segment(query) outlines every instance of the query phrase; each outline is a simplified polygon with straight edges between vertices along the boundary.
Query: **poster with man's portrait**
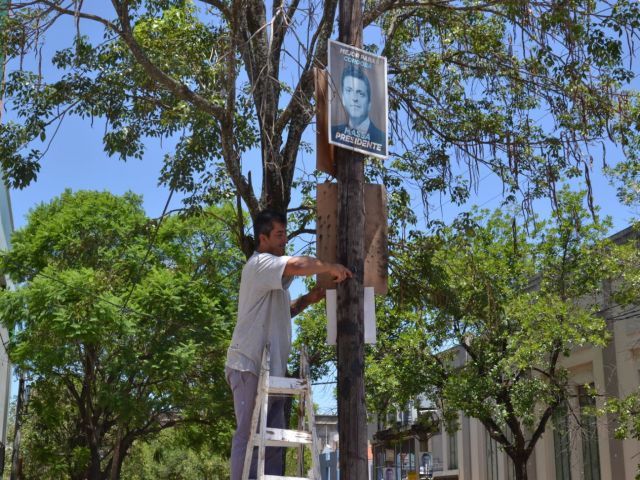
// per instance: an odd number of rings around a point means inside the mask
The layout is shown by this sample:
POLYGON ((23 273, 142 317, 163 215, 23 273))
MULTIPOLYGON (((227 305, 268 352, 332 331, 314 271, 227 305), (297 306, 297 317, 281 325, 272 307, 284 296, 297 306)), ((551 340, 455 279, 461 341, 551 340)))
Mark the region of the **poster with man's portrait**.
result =
POLYGON ((335 41, 329 41, 328 69, 329 113, 329 143, 363 153, 381 158, 387 157, 388 146, 387 141, 388 124, 387 103, 387 67, 386 58, 372 54, 360 49, 335 41))

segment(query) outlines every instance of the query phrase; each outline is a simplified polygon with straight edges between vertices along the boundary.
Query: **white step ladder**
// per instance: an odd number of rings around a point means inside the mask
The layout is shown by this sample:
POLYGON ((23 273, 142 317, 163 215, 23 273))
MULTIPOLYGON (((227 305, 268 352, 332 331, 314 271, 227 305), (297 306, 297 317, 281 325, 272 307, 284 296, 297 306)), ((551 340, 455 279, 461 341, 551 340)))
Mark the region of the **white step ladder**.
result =
POLYGON ((249 473, 254 447, 258 447, 257 480, 320 480, 319 453, 319 445, 315 428, 315 420, 311 395, 311 386, 309 378, 309 368, 305 349, 301 352, 300 367, 300 378, 275 377, 270 375, 270 359, 269 344, 264 350, 257 391, 257 395, 251 422, 251 432, 245 457, 242 480, 249 480, 249 473), (299 397, 298 430, 281 429, 266 427, 269 394, 278 395, 294 395, 299 397), (265 447, 298 447, 298 468, 300 477, 264 475, 265 462, 265 447), (312 467, 305 477, 304 470, 304 448, 306 444, 311 450, 311 461, 312 467))

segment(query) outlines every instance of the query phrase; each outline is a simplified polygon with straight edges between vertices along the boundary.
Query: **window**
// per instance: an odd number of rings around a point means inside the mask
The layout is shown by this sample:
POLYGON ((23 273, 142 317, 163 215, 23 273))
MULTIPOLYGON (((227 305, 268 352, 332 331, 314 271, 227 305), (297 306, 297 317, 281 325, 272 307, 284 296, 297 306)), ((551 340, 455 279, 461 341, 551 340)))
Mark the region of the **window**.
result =
POLYGON ((555 460, 556 480, 571 480, 570 463, 570 444, 568 426, 568 420, 567 416, 568 412, 566 401, 554 412, 553 420, 554 432, 554 446, 555 460))
POLYGON ((510 457, 507 456, 507 480, 516 480, 515 465, 513 461, 510 457))
POLYGON ((487 449, 486 447, 487 469, 487 480, 499 480, 498 473, 498 453, 497 442, 489 436, 489 432, 485 430, 486 441, 487 449))
POLYGON ((458 460, 457 437, 457 431, 449 434, 448 433, 449 453, 448 469, 453 470, 458 469, 458 460))
MULTIPOLYGON (((515 469, 515 465, 513 461, 509 456, 505 454, 504 456, 506 460, 506 470, 507 480, 516 480, 515 469)), ((505 435, 509 443, 513 444, 514 439, 514 435, 510 428, 506 428, 505 435)), ((560 479, 555 479, 558 480, 560 479)))
POLYGON ((595 398, 583 387, 579 387, 579 393, 580 417, 584 476, 584 480, 600 480, 600 468, 598 444, 597 426, 595 414, 593 410, 595 407, 595 398))
POLYGON ((383 472, 385 464, 385 450, 384 445, 375 445, 373 449, 374 451, 374 460, 375 480, 383 480, 383 472))
POLYGON ((403 410, 401 413, 401 425, 404 426, 408 426, 410 422, 410 412, 407 410, 403 410))
MULTIPOLYGON (((509 456, 505 452, 499 453, 500 449, 497 442, 493 440, 486 429, 485 431, 486 445, 486 457, 487 461, 486 476, 487 480, 515 480, 515 465, 509 456), (503 465, 502 476, 499 472, 499 462, 503 465)), ((509 442, 513 442, 513 434, 508 428, 503 432, 509 442)))
POLYGON ((406 478, 409 472, 414 471, 416 467, 415 462, 415 440, 412 438, 404 440, 396 449, 397 451, 397 458, 396 465, 399 469, 400 474, 397 478, 406 478))
POLYGON ((410 471, 415 471, 417 467, 416 464, 415 441, 412 437, 401 442, 384 445, 377 445, 374 450, 375 474, 374 478, 377 480, 396 480, 405 479, 410 471))
POLYGON ((444 455, 445 445, 447 440, 444 431, 433 436, 430 441, 431 445, 432 467, 434 472, 440 472, 445 470, 446 466, 444 463, 444 455))

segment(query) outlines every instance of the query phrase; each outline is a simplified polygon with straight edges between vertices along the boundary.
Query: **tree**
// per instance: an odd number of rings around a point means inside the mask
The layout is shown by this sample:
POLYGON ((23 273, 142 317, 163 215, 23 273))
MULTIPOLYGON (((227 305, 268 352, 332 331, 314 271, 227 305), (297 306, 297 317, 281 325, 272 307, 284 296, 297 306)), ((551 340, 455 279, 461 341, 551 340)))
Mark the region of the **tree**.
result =
POLYGON ((170 429, 159 433, 151 442, 139 442, 135 444, 131 454, 124 463, 122 475, 123 480, 216 480, 230 477, 228 460, 219 453, 207 448, 193 448, 187 432, 174 429, 170 429))
POLYGON ((405 395, 416 395, 423 390, 442 407, 445 419, 456 418, 458 410, 480 421, 513 462, 517 480, 527 479, 526 464, 555 411, 562 407, 572 393, 561 360, 573 348, 586 344, 603 346, 607 338, 605 321, 597 314, 599 308, 594 299, 604 280, 615 274, 615 246, 604 239, 608 224, 590 221, 579 194, 564 190, 558 194, 559 207, 548 222, 536 221, 526 225, 519 224, 512 215, 497 211, 490 216, 480 213, 465 215, 432 237, 417 234, 397 262, 405 273, 397 286, 397 305, 405 305, 405 315, 396 327, 397 339, 389 353, 376 352, 387 376, 390 370, 405 395), (454 345, 463 351, 465 361, 456 360, 454 345))
MULTIPOLYGON (((301 233, 312 218, 307 195, 317 178, 295 175, 300 148, 308 149, 303 136, 313 117, 313 68, 326 65, 326 43, 333 33, 337 0, 298 2, 194 0, 114 0, 107 6, 69 0, 12 1, 9 27, 2 32, 10 58, 24 57, 28 51, 39 52, 51 28, 65 19, 76 24, 77 36, 51 59, 62 74, 55 78, 30 71, 23 62, 9 76, 6 88, 7 100, 19 118, 0 127, 0 153, 4 177, 15 187, 23 187, 35 179, 43 153, 36 143, 49 143, 58 123, 71 114, 105 119, 104 150, 123 159, 141 157, 147 138, 178 137, 176 150, 167 155, 161 180, 172 188, 189 193, 192 206, 238 196, 253 217, 264 206, 286 211, 296 187, 303 193, 303 205, 295 210, 301 233), (247 165, 250 149, 260 150, 261 166, 247 165), (85 27, 88 23, 103 29, 103 36, 85 27), (252 179, 262 182, 259 192, 252 179)), ((612 2, 528 2, 501 0, 489 2, 378 0, 366 3, 364 14, 365 38, 375 39, 365 47, 388 57, 393 161, 372 163, 370 178, 379 178, 394 194, 389 197, 405 222, 416 218, 408 207, 414 184, 426 200, 430 192, 444 192, 457 202, 463 202, 478 183, 479 170, 485 167, 502 179, 508 193, 529 200, 544 195, 555 198, 555 185, 561 177, 584 175, 588 183, 593 167, 592 149, 608 137, 628 146, 634 139, 637 97, 624 87, 635 74, 624 62, 634 54, 630 43, 637 37, 639 6, 632 0, 612 2)), ((242 215, 238 209, 238 232, 244 236, 242 215)), ((245 253, 251 246, 244 240, 245 253)))
POLYGON ((0 294, 0 314, 11 330, 18 329, 7 346, 11 361, 28 375, 31 387, 27 430, 33 433, 23 440, 30 456, 24 470, 33 472, 35 478, 118 479, 122 463, 135 441, 143 440, 175 425, 201 424, 211 444, 226 447, 230 438, 232 409, 222 367, 234 320, 236 287, 242 256, 225 222, 235 214, 231 207, 209 209, 201 216, 188 219, 173 217, 150 220, 143 213, 140 197, 129 193, 119 198, 108 193, 67 191, 51 202, 37 207, 29 214, 27 226, 15 232, 11 251, 2 253, 2 269, 22 287, 0 294))

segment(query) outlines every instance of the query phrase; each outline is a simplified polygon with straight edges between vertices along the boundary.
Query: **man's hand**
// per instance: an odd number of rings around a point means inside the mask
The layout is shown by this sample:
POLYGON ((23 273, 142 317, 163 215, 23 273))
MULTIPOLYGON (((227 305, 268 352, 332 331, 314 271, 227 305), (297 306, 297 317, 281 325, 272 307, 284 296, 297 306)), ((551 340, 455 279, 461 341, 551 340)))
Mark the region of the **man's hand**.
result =
MULTIPOLYGON (((319 302, 325 297, 326 289, 316 286, 306 294, 291 302, 290 307, 290 312, 292 318, 304 310, 308 306, 319 302)), ((302 259, 302 261, 311 262, 317 262, 318 266, 318 272, 323 271, 330 274, 335 283, 339 283, 352 276, 352 272, 341 264, 327 264, 319 261, 319 260, 307 257, 292 257, 302 259)))
POLYGON ((317 286, 312 289, 306 294, 301 296, 290 304, 290 313, 292 318, 294 317, 308 307, 309 305, 317 303, 323 299, 324 299, 326 291, 321 287, 317 286))
POLYGON ((332 278, 335 283, 340 283, 348 278, 352 278, 352 272, 348 269, 342 265, 336 263, 331 265, 328 271, 332 278))
POLYGON ((309 291, 305 296, 307 301, 309 305, 317 303, 325 298, 326 291, 323 287, 316 286, 309 291))

